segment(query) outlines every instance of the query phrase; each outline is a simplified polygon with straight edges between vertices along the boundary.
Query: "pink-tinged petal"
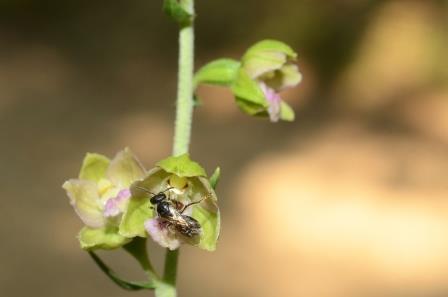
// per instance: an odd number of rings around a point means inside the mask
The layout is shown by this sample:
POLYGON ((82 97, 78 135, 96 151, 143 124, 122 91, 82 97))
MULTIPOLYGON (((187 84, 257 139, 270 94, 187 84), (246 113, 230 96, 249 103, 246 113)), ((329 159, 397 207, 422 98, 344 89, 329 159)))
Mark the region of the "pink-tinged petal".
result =
POLYGON ((70 199, 70 203, 74 208, 76 212, 81 219, 87 227, 95 228, 99 228, 104 226, 105 222, 103 215, 102 203, 98 194, 97 186, 95 182, 87 180, 72 179, 63 183, 63 187, 66 191, 70 199))
POLYGON ((167 227, 165 223, 158 218, 152 218, 154 219, 149 219, 145 221, 144 225, 147 232, 153 240, 163 247, 173 250, 177 249, 180 246, 181 242, 177 237, 176 239, 176 234, 171 232, 167 227))
POLYGON ((131 193, 129 189, 123 189, 118 193, 116 197, 111 198, 106 201, 104 212, 104 216, 108 218, 117 216, 123 213, 125 210, 131 196, 131 193))
POLYGON ((280 116, 281 96, 277 93, 276 93, 274 89, 270 88, 265 84, 264 83, 260 83, 260 87, 264 94, 266 99, 267 100, 269 105, 268 110, 268 112, 271 122, 276 122, 279 120, 280 116))

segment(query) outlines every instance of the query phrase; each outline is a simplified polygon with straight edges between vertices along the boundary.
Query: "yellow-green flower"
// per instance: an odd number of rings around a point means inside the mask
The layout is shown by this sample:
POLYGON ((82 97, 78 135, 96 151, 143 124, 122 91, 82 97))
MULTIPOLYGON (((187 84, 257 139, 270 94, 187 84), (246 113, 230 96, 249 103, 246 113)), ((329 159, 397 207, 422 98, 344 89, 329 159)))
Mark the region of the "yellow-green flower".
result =
POLYGON ((85 225, 79 235, 79 240, 82 248, 87 249, 110 249, 122 246, 132 239, 118 234, 118 227, 121 223, 122 215, 126 210, 130 200, 131 194, 130 188, 131 184, 145 177, 145 170, 137 159, 128 148, 120 152, 111 160, 104 156, 99 154, 88 153, 84 159, 78 178, 69 180, 64 183, 63 187, 66 191, 71 204, 78 215, 85 225))
POLYGON ((136 236, 145 237, 149 236, 160 245, 173 250, 179 247, 183 243, 190 244, 209 251, 215 250, 220 228, 220 216, 216 194, 207 178, 204 170, 198 163, 194 162, 186 155, 170 157, 157 163, 155 168, 149 171, 144 179, 133 184, 131 188, 132 196, 128 208, 125 213, 119 229, 120 234, 127 237, 132 237, 136 236), (188 238, 164 225, 162 218, 158 217, 154 206, 150 204, 151 193, 156 194, 164 191, 172 199, 186 205, 191 202, 203 201, 187 209, 183 214, 190 216, 201 224, 201 232, 199 236, 192 238, 188 238))
POLYGON ((298 55, 287 44, 274 40, 264 40, 257 43, 248 49, 244 55, 241 62, 241 67, 248 76, 257 83, 263 94, 267 104, 267 112, 271 121, 275 122, 281 119, 290 120, 290 115, 286 114, 288 106, 281 99, 279 93, 284 90, 295 86, 300 83, 302 76, 298 69, 298 66, 294 63, 298 55), (282 116, 282 109, 286 109, 284 110, 282 116))

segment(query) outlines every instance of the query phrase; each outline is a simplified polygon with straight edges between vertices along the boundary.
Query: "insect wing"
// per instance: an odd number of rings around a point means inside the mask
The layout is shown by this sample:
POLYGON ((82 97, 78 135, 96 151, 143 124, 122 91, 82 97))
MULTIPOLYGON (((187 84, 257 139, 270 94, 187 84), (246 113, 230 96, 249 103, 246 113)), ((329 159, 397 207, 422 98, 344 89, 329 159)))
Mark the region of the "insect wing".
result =
POLYGON ((197 220, 189 216, 185 215, 181 215, 182 219, 182 220, 177 221, 180 223, 176 225, 176 230, 183 235, 189 237, 193 237, 197 236, 201 234, 201 227, 197 220))

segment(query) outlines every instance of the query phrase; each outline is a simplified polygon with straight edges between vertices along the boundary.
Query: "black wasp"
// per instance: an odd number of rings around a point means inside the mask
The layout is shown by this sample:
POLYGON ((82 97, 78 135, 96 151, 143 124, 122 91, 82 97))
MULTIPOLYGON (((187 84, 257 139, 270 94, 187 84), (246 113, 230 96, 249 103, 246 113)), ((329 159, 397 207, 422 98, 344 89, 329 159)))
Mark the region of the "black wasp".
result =
POLYGON ((191 238, 201 234, 201 225, 197 220, 190 216, 183 214, 186 209, 195 204, 202 202, 204 198, 198 201, 192 202, 185 205, 181 202, 170 198, 164 193, 174 188, 172 187, 168 188, 161 192, 155 194, 142 187, 136 187, 142 190, 153 195, 150 200, 150 203, 155 206, 158 217, 163 220, 163 221, 168 229, 176 231, 185 236, 191 238))

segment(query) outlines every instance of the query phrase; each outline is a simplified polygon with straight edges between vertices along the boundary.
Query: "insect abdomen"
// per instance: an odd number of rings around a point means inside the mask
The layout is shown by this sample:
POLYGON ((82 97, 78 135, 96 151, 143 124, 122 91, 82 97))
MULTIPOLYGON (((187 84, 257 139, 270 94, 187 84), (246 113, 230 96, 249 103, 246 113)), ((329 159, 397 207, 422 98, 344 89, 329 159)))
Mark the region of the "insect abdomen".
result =
POLYGON ((184 225, 177 225, 176 228, 178 232, 188 237, 194 237, 200 235, 202 230, 201 231, 201 226, 197 220, 191 217, 186 215, 182 215, 182 218, 185 220, 186 224, 184 225))

